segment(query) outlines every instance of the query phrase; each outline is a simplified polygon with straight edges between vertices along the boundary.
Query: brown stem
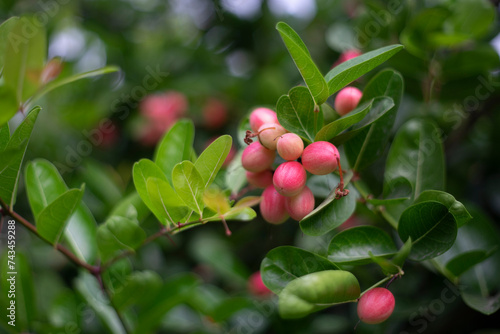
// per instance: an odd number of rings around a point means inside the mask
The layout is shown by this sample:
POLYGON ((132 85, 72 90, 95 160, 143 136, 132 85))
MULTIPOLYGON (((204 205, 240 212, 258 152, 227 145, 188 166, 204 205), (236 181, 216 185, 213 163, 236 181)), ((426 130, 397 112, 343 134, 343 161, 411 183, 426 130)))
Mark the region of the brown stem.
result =
POLYGON ((401 275, 399 274, 395 274, 388 282, 385 287, 386 289, 389 288, 389 287, 393 281, 401 277, 401 275))
POLYGON ((266 130, 277 129, 274 127, 267 127, 269 128, 265 128, 255 133, 249 130, 246 131, 246 135, 244 139, 244 142, 248 145, 250 145, 253 141, 251 138, 255 137, 260 135, 260 133, 266 130))
POLYGON ((54 247, 75 265, 84 268, 89 272, 94 275, 100 271, 100 267, 93 266, 81 260, 69 250, 62 245, 58 244, 54 245, 39 234, 35 226, 23 217, 16 212, 10 209, 10 208, 0 197, 0 205, 3 209, 3 214, 10 216, 19 222, 42 240, 54 247))
POLYGON ((340 198, 349 194, 349 190, 348 189, 344 189, 344 183, 343 174, 341 166, 340 159, 337 155, 336 158, 339 169, 340 182, 336 190, 336 199, 340 199, 340 198))

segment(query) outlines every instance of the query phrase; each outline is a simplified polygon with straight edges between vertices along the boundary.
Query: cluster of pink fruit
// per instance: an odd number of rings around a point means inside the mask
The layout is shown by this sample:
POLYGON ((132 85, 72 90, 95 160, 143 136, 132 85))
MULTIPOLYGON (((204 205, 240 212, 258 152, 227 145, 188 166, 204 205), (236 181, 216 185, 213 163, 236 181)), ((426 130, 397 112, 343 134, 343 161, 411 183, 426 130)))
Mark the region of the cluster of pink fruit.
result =
POLYGON ((331 173, 337 168, 339 155, 337 148, 332 143, 321 141, 315 142, 305 147, 301 138, 297 134, 287 132, 279 123, 275 112, 266 108, 257 108, 250 114, 250 123, 253 133, 249 133, 249 137, 257 136, 259 140, 252 143, 243 150, 242 164, 245 169, 248 182, 255 187, 264 189, 260 206, 260 210, 264 219, 270 223, 277 224, 283 223, 290 217, 296 220, 301 220, 314 209, 314 196, 311 190, 306 186, 307 172, 317 175, 323 175, 331 173), (271 169, 276 157, 276 151, 284 161, 273 173, 271 169), (301 158, 301 162, 295 161, 301 158))

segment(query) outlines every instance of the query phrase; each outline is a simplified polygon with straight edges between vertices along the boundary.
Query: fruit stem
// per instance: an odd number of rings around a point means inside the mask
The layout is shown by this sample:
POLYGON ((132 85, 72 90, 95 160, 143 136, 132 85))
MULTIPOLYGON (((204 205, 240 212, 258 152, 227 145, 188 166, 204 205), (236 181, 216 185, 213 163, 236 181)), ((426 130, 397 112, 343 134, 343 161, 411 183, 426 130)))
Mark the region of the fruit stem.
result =
POLYGON ((244 137, 244 142, 248 145, 249 145, 254 141, 250 138, 253 138, 260 135, 260 133, 266 130, 268 130, 277 129, 274 127, 267 127, 269 128, 265 128, 258 132, 253 133, 252 131, 248 130, 246 132, 245 139, 244 137))
POLYGON ((341 166, 340 159, 337 155, 336 158, 339 169, 340 182, 338 186, 337 187, 335 194, 336 194, 335 198, 338 199, 339 199, 349 194, 349 190, 348 189, 344 189, 344 183, 343 174, 341 166))

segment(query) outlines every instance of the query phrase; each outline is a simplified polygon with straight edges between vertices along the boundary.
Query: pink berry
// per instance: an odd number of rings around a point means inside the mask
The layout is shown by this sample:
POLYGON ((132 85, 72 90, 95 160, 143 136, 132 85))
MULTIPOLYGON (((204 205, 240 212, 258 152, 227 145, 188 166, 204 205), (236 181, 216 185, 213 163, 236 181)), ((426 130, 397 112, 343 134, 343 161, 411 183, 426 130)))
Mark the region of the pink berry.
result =
POLYGON ((276 170, 273 177, 273 182, 274 186, 278 192, 282 195, 287 197, 291 197, 297 195, 301 192, 305 185, 307 176, 303 166, 299 163, 295 161, 289 161, 281 164, 276 170))
POLYGON ((259 139, 262 145, 267 148, 271 150, 276 150, 276 147, 279 137, 286 133, 286 131, 280 124, 276 123, 265 123, 258 129, 259 135, 259 139))
POLYGON ((353 49, 349 50, 347 50, 343 52, 333 66, 334 67, 346 61, 359 56, 362 54, 360 51, 353 49))
POLYGON ((264 147, 258 142, 254 142, 246 147, 243 152, 242 157, 242 167, 248 171, 255 172, 260 172, 270 168, 275 158, 275 151, 269 150, 264 147))
POLYGON ((378 324, 388 319, 394 310, 395 304, 395 300, 393 294, 388 289, 378 287, 370 290, 363 295, 359 300, 357 307, 357 312, 361 321, 368 324, 378 324))
POLYGON ((248 171, 246 173, 246 177, 249 184, 257 188, 265 188, 273 184, 273 174, 271 170, 264 170, 264 171, 256 173, 248 171))
POLYGON ((313 211, 315 203, 313 194, 309 187, 305 186, 301 192, 297 195, 293 197, 288 197, 286 201, 286 205, 285 206, 287 211, 291 218, 298 221, 302 220, 306 216, 312 211, 313 211))
POLYGON ((362 97, 362 92, 358 89, 354 87, 347 87, 339 91, 335 99, 334 106, 338 114, 342 116, 348 113, 356 108, 358 104, 362 97))
POLYGON ((277 146, 277 151, 280 156, 284 159, 290 161, 298 159, 301 155, 304 149, 304 144, 302 140, 299 136, 294 133, 285 133, 278 139, 277 146))
POLYGON ((262 198, 260 204, 260 210, 261 214, 265 221, 274 224, 280 224, 286 221, 289 217, 285 207, 286 197, 279 194, 276 190, 272 184, 264 190, 262 194, 262 198))
POLYGON ((339 153, 336 147, 332 144, 328 142, 323 141, 319 141, 311 144, 307 146, 304 150, 302 154, 302 163, 305 169, 309 172, 316 175, 325 175, 330 173, 334 171, 337 167, 337 162, 336 157, 339 157, 339 153))
POLYGON ((262 280, 260 271, 257 271, 250 276, 248 282, 248 288, 251 294, 255 296, 262 297, 270 295, 272 293, 264 284, 262 280))
POLYGON ((250 126, 253 132, 257 132, 258 130, 263 124, 268 123, 278 123, 278 120, 277 115, 273 110, 266 108, 262 108, 262 107, 256 109, 252 111, 249 118, 250 126))

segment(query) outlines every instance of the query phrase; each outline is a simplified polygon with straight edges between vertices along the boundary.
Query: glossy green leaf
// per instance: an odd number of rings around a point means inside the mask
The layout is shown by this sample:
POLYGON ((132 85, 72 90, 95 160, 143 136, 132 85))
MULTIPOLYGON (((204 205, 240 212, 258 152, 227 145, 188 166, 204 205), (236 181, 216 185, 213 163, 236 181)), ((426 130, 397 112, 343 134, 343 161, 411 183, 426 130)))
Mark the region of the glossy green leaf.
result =
POLYGON ((117 308, 122 311, 134 305, 146 305, 145 301, 148 301, 154 298, 161 288, 163 284, 163 282, 159 274, 153 271, 143 271, 139 272, 134 272, 126 278, 124 284, 118 289, 116 291, 113 296, 113 301, 117 308))
POLYGON ((18 107, 24 101, 36 92, 40 84, 39 78, 45 63, 47 51, 46 32, 44 26, 36 26, 33 17, 23 17, 14 21, 17 22, 12 26, 7 38, 7 46, 5 50, 4 61, 9 66, 4 66, 3 71, 3 76, 5 81, 5 85, 14 91, 18 107))
MULTIPOLYGON (((66 185, 54 165, 45 160, 38 159, 29 163, 26 168, 25 179, 28 197, 35 220, 43 209, 68 190, 66 185)), ((67 242, 71 250, 81 259, 91 263, 96 259, 97 255, 96 235, 97 227, 94 218, 89 210, 84 203, 80 203, 71 217, 70 217, 64 232, 64 241, 67 242)))
POLYGON ((19 105, 18 103, 13 89, 7 86, 0 86, 0 110, 3 110, 0 114, 0 125, 6 124, 13 116, 17 113, 19 105))
POLYGON ((404 87, 403 78, 400 73, 390 69, 388 69, 378 73, 367 85, 364 90, 360 104, 380 96, 388 96, 392 98, 395 105, 376 121, 350 140, 345 143, 345 153, 351 166, 357 171, 361 171, 373 163, 382 155, 385 150, 389 140, 399 106, 403 95, 404 87))
POLYGON ((398 52, 403 49, 403 45, 391 45, 368 52, 357 57, 344 62, 340 64, 328 72, 325 78, 328 84, 329 90, 329 94, 332 95, 350 83, 373 69, 386 61, 398 52))
POLYGON ((146 237, 146 234, 142 228, 138 225, 137 221, 118 216, 115 216, 108 219, 104 224, 100 225, 97 231, 97 243, 100 255, 103 261, 106 261, 110 259, 124 251, 133 251, 142 244, 146 237))
POLYGON ((285 287, 289 283, 299 277, 316 272, 328 270, 335 270, 339 269, 336 265, 325 258, 316 254, 291 246, 281 246, 271 250, 262 261, 260 269, 263 282, 274 293, 279 294, 285 287))
POLYGON ((9 125, 10 124, 6 123, 0 126, 0 152, 4 151, 10 139, 10 130, 9 125))
POLYGON ((159 290, 154 299, 147 305, 140 309, 138 313, 137 324, 134 334, 156 332, 155 330, 159 325, 165 314, 174 307, 185 302, 192 292, 199 285, 199 280, 194 274, 179 274, 169 278, 159 290))
POLYGON ((319 105, 325 102, 330 95, 329 93, 328 86, 323 76, 311 58, 311 56, 305 45, 299 36, 290 26, 283 22, 279 22, 276 26, 276 28, 280 34, 287 48, 312 95, 316 104, 319 105))
POLYGON ((401 272, 402 270, 399 266, 395 264, 390 260, 382 256, 376 256, 369 252, 369 254, 371 261, 379 266, 384 274, 384 275, 388 276, 397 274, 401 272))
POLYGON ((166 176, 168 180, 172 183, 172 172, 175 165, 185 160, 189 160, 191 155, 192 148, 194 137, 194 126, 191 120, 178 120, 165 135, 156 149, 154 161, 160 168, 166 176))
POLYGON ((317 236, 322 235, 341 225, 343 223, 351 216, 355 209, 357 195, 349 186, 346 188, 351 190, 350 194, 339 199, 335 199, 335 188, 338 184, 333 184, 331 193, 326 199, 309 214, 299 222, 301 229, 306 235, 317 236))
POLYGON ((33 96, 32 101, 35 101, 42 97, 53 90, 62 86, 72 83, 76 81, 101 75, 120 71, 120 68, 116 66, 108 66, 101 68, 82 73, 80 73, 66 77, 58 78, 50 82, 45 85, 33 96))
POLYGON ((232 144, 232 138, 228 135, 223 135, 218 138, 207 147, 197 159, 194 165, 196 169, 199 173, 202 178, 204 183, 204 187, 207 188, 214 180, 217 174, 225 160, 231 148, 232 144))
POLYGON ((102 290, 96 278, 92 275, 86 272, 81 271, 78 277, 75 279, 74 284, 76 290, 89 307, 93 309, 93 310, 108 332, 116 334, 125 334, 126 332, 117 314, 110 304, 110 303, 105 294, 102 293, 102 290))
MULTIPOLYGON (((8 41, 8 38, 9 34, 14 26, 16 26, 18 21, 19 21, 19 17, 11 17, 3 22, 0 26, 0 40, 3 41, 8 41)), ((5 52, 7 48, 8 44, 9 43, 2 42, 4 43, 0 43, 0 71, 3 69, 4 65, 5 52)))
POLYGON ((134 218, 140 221, 144 219, 148 216, 150 212, 138 193, 134 191, 122 199, 113 209, 109 214, 107 218, 114 216, 121 216, 129 218, 134 218))
POLYGON ((372 106, 367 115, 359 122, 353 125, 352 128, 338 135, 334 138, 329 141, 333 144, 339 146, 356 137, 361 134, 372 125, 375 124, 387 114, 394 106, 394 101, 389 97, 378 97, 373 100, 372 106))
POLYGON ((26 257, 17 248, 13 261, 8 256, 7 248, 5 247, 0 261, 0 267, 2 274, 2 278, 0 282, 0 286, 2 293, 0 297, 0 305, 3 311, 3 318, 8 322, 13 321, 14 326, 8 324, 8 328, 14 328, 16 333, 27 332, 32 328, 33 322, 37 317, 37 305, 35 299, 35 295, 32 272, 26 257), (9 317, 10 312, 6 309, 11 306, 11 301, 15 301, 15 315, 14 319, 9 317), (11 293, 11 283, 15 287, 11 293))
POLYGON ((399 250, 396 255, 392 258, 392 262, 396 265, 400 267, 403 267, 403 265, 406 260, 410 254, 411 253, 412 245, 412 241, 411 236, 403 245, 399 250))
POLYGON ((20 156, 12 161, 8 166, 3 168, 0 172, 0 198, 11 207, 13 207, 16 200, 17 189, 21 168, 22 161, 36 120, 41 108, 37 107, 32 110, 14 132, 4 150, 18 150, 22 152, 20 156))
POLYGON ((428 190, 421 193, 414 203, 419 203, 427 201, 433 201, 438 202, 446 206, 454 217, 457 223, 458 227, 460 227, 472 219, 472 217, 467 210, 463 204, 455 199, 452 195, 442 191, 428 190))
POLYGON ((457 235, 457 225, 455 219, 446 206, 438 202, 427 201, 413 205, 406 209, 402 214, 399 222, 398 231, 401 240, 406 241, 410 236, 412 240, 412 248, 410 258, 414 260, 421 261, 439 256, 452 247, 457 235))
POLYGON ((175 190, 179 196, 189 208, 201 215, 204 207, 203 200, 203 194, 205 189, 203 180, 193 163, 189 161, 184 161, 175 166, 172 172, 172 179, 175 190))
POLYGON ((147 179, 146 185, 151 205, 155 208, 153 212, 162 216, 157 218, 164 224, 175 224, 181 221, 187 215, 189 210, 188 208, 166 180, 153 177, 147 179))
POLYGON ((321 111, 317 112, 314 111, 315 106, 314 101, 308 89, 302 86, 298 86, 291 89, 288 94, 280 97, 277 103, 277 114, 280 124, 289 131, 295 133, 304 139, 308 143, 314 142, 315 134, 323 127, 323 116, 321 111))
POLYGON ((411 204, 411 200, 418 197, 424 190, 443 190, 445 181, 445 172, 444 153, 441 138, 435 136, 439 131, 436 125, 432 122, 426 120, 412 119, 405 123, 398 131, 393 141, 387 158, 384 179, 383 193, 385 198, 404 197, 409 196, 410 200, 402 203, 391 205, 386 205, 386 211, 397 221, 406 207, 411 204))
POLYGON ((361 105, 352 111, 348 114, 326 125, 317 133, 315 137, 315 141, 328 141, 332 139, 339 134, 354 124, 362 120, 366 115, 371 108, 373 101, 370 101, 361 105))
POLYGON ((476 310, 485 314, 492 314, 500 309, 500 296, 498 292, 500 289, 500 282, 498 279, 498 273, 500 270, 500 252, 497 247, 500 243, 500 235, 494 223, 483 212, 471 206, 469 209, 473 219, 459 229, 456 241, 448 252, 434 259, 433 263, 439 266, 443 272, 448 266, 459 275, 457 285, 464 301, 468 306, 476 310), (487 258, 479 262, 478 254, 486 254, 487 258), (474 264, 477 260, 478 264, 474 264))
POLYGON ((229 165, 226 171, 225 175, 225 179, 226 187, 230 190, 232 195, 235 195, 244 187, 247 182, 246 177, 246 170, 242 167, 241 160, 243 150, 239 150, 229 165))
POLYGON ((333 262, 337 263, 357 265, 366 264, 372 262, 370 254, 377 256, 381 256, 388 257, 396 253, 397 249, 391 237, 385 232, 379 228, 371 226, 360 226, 345 230, 335 235, 331 241, 328 250, 328 259, 333 262))
POLYGON ((283 289, 279 295, 279 313, 281 317, 287 319, 300 318, 309 314, 340 303, 354 302, 360 297, 360 289, 359 284, 355 276, 351 273, 347 271, 337 270, 328 270, 313 273, 300 277, 292 281, 283 289))
POLYGON ((71 189, 59 196, 41 211, 37 217, 36 222, 37 230, 41 237, 42 237, 54 245, 58 243, 64 232, 70 217, 75 211, 80 203, 84 192, 84 185, 79 189, 71 189))

